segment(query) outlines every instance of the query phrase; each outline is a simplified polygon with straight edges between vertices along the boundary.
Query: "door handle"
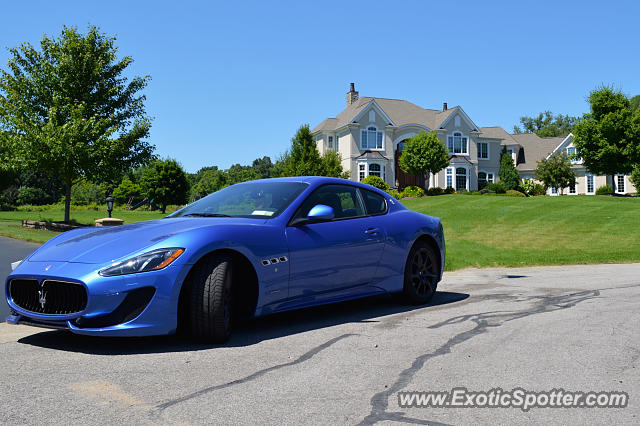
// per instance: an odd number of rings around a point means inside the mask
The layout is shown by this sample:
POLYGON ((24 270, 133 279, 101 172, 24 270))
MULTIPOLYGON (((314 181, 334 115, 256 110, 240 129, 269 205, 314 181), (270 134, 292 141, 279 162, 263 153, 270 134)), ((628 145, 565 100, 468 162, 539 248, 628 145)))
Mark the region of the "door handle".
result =
POLYGON ((379 234, 380 230, 379 228, 370 228, 366 230, 365 229, 365 234, 372 235, 374 235, 379 234))

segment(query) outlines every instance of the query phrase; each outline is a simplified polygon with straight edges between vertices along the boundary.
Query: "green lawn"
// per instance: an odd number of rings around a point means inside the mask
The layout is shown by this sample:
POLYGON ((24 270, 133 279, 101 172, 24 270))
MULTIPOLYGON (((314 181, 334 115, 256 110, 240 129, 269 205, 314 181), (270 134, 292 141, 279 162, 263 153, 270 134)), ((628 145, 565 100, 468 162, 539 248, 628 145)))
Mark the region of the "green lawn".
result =
MULTIPOLYGON (((448 195, 404 200, 404 204, 411 209, 441 218, 444 225, 447 248, 447 271, 472 266, 478 267, 621 262, 640 262, 640 198, 587 196, 535 197, 527 198, 500 196, 448 195)), ((21 228, 22 219, 59 221, 63 219, 63 211, 59 209, 39 212, 33 211, 0 212, 0 235, 38 242, 43 242, 52 237, 54 232, 21 228)), ((145 211, 128 211, 116 210, 113 215, 129 223, 163 217, 162 213, 145 211)), ((105 217, 104 212, 88 210, 74 210, 70 216, 80 224, 93 224, 95 219, 105 217)))
MULTIPOLYGON (((22 227, 22 220, 53 221, 64 221, 64 211, 61 207, 50 210, 38 211, 0 211, 0 235, 35 242, 44 242, 57 234, 56 232, 32 229, 22 227)), ((153 219, 161 218, 167 215, 157 211, 153 212, 149 211, 132 211, 116 209, 112 215, 125 221, 125 223, 130 223, 153 219)), ((79 209, 73 209, 70 215, 72 220, 78 224, 89 225, 93 225, 96 219, 107 217, 106 211, 85 210, 79 209)))
POLYGON ((640 261, 640 198, 588 196, 540 197, 525 198, 501 196, 448 195, 402 201, 410 209, 441 218, 444 226, 447 249, 446 270, 452 270, 469 267, 603 263, 640 261))

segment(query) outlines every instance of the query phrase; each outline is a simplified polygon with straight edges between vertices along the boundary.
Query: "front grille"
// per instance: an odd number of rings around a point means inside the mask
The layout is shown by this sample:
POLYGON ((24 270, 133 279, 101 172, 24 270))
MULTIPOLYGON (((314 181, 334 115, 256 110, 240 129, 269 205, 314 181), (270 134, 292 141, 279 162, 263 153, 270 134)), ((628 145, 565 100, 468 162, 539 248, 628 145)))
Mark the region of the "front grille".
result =
POLYGON ((34 313, 58 315, 69 314, 80 312, 85 309, 87 302, 87 295, 85 287, 81 284, 54 280, 44 280, 41 286, 36 279, 15 279, 10 281, 9 290, 10 296, 14 303, 21 308, 34 313))

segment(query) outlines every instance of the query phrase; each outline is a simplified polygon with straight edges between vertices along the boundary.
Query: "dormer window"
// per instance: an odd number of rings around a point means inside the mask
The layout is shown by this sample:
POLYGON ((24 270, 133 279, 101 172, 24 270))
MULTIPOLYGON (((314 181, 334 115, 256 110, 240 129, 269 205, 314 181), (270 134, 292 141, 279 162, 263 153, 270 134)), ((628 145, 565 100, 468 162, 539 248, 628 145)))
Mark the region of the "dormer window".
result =
POLYGON ((453 135, 448 136, 447 143, 447 147, 451 155, 452 154, 468 154, 468 137, 464 136, 459 132, 454 132, 453 135))
POLYGON ((566 152, 569 158, 572 163, 577 163, 583 160, 575 155, 578 153, 575 147, 568 147, 567 149, 566 147, 566 152))
POLYGON ((364 130, 361 131, 361 148, 364 150, 369 150, 373 149, 382 150, 383 148, 383 131, 378 131, 376 127, 371 126, 364 130))
POLYGON ((334 137, 332 136, 328 136, 328 140, 327 145, 328 145, 328 149, 333 149, 334 145, 334 137))

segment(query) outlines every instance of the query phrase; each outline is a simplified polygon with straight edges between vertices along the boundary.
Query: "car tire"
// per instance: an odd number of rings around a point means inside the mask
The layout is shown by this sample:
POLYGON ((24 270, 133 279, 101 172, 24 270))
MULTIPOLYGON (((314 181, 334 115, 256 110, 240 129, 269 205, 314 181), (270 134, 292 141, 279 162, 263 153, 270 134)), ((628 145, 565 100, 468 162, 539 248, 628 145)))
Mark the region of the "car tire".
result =
POLYGON ((403 294, 405 300, 413 304, 423 304, 429 302, 435 294, 440 274, 440 267, 437 255, 432 246, 425 241, 419 241, 414 244, 409 253, 405 266, 403 294))
POLYGON ((197 265, 191 276, 190 289, 188 296, 189 310, 188 315, 189 325, 188 332, 193 339, 204 342, 221 343, 227 341, 231 333, 232 321, 232 276, 233 270, 231 258, 225 256, 215 255, 197 265))

